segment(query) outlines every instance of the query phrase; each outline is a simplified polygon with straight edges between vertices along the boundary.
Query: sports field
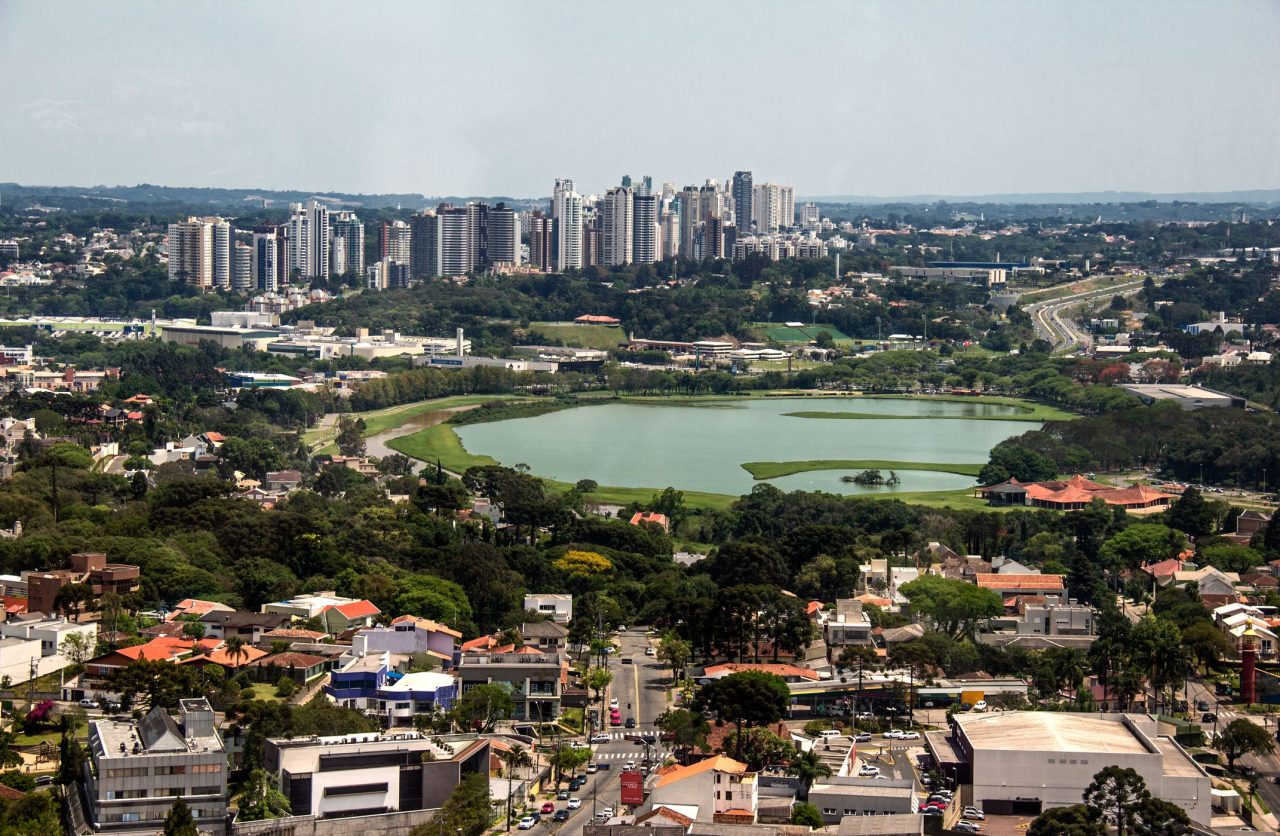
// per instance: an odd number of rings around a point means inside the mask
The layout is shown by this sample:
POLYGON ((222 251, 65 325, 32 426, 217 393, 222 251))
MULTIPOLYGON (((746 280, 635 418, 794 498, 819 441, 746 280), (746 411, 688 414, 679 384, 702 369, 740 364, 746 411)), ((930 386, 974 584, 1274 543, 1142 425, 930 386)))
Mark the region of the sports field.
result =
POLYGON ((819 333, 825 331, 838 343, 850 343, 854 341, 834 326, 830 325, 791 326, 777 323, 754 323, 768 339, 779 343, 806 344, 816 339, 819 333))

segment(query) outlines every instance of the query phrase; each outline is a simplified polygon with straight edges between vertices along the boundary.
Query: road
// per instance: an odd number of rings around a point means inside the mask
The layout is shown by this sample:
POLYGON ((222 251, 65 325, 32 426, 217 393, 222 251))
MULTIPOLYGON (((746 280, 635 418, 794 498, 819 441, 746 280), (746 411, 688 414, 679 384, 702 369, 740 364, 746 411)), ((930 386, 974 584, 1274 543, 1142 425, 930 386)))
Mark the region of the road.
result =
MULTIPOLYGON (((545 815, 530 833, 550 832, 566 836, 580 836, 583 828, 600 811, 609 806, 622 813, 620 802, 620 774, 626 761, 642 762, 648 747, 623 739, 626 733, 658 732, 653 721, 667 709, 667 687, 670 682, 670 672, 653 658, 644 655, 651 638, 638 629, 619 633, 617 640, 619 651, 609 656, 608 667, 615 677, 604 699, 617 698, 622 719, 633 718, 636 728, 609 727, 606 732, 610 737, 609 742, 593 745, 593 763, 609 767, 587 777, 587 783, 575 794, 582 799, 582 808, 571 813, 564 823, 554 822, 545 815)), ((650 755, 658 764, 669 753, 660 745, 650 755)), ((566 808, 566 801, 556 801, 556 809, 566 808)), ((607 723, 608 711, 606 707, 603 712, 607 723)))
POLYGON ((1051 342, 1055 351, 1068 352, 1079 348, 1087 348, 1092 340, 1069 316, 1069 311, 1077 306, 1117 295, 1126 296, 1140 291, 1145 281, 1144 277, 1139 279, 1028 304, 1025 309, 1032 318, 1036 333, 1051 342))

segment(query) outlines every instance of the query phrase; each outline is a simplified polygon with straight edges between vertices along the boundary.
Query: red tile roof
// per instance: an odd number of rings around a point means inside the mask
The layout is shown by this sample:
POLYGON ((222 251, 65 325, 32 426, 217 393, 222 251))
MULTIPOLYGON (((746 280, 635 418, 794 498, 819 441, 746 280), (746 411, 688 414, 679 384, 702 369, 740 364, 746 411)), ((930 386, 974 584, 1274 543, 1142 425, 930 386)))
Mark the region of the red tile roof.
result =
POLYGON ((340 605, 333 605, 325 609, 335 609, 348 619, 352 619, 378 615, 382 611, 371 602, 367 600, 362 600, 340 605))
POLYGON ((977 585, 982 588, 1013 591, 1062 590, 1064 586, 1062 575, 1050 574, 981 574, 976 576, 977 585))

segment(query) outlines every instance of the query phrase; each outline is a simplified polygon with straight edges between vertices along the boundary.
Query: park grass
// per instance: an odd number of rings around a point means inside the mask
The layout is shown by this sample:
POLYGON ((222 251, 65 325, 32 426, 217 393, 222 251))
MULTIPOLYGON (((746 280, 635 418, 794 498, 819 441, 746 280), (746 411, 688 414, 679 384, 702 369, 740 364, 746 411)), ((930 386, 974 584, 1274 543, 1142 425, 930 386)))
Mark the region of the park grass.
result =
POLYGON ((752 322, 749 326, 763 332, 766 339, 785 344, 807 344, 815 339, 820 332, 827 331, 837 345, 851 345, 856 342, 833 325, 811 325, 798 327, 788 326, 783 323, 763 322, 752 322))
POLYGON ((544 344, 558 341, 568 346, 604 350, 614 349, 626 341, 627 335, 621 327, 612 327, 600 325, 581 325, 563 322, 531 322, 527 330, 528 338, 537 344, 539 336, 544 344))
POLYGON ((470 467, 492 465, 497 465, 498 461, 488 456, 470 454, 465 448, 453 428, 447 424, 439 424, 408 435, 386 441, 387 446, 411 458, 432 463, 439 461, 442 467, 454 473, 462 473, 470 467))
MULTIPOLYGON (((797 473, 822 470, 909 470, 943 472, 976 477, 984 465, 973 463, 944 463, 910 462, 883 460, 802 460, 781 462, 748 462, 741 465, 757 480, 773 479, 797 473)), ((947 493, 943 491, 919 493, 947 493)))
POLYGON ((1004 415, 977 415, 973 416, 957 415, 900 415, 854 412, 798 411, 800 412, 783 413, 784 417, 792 417, 812 419, 861 420, 964 420, 1007 421, 1030 422, 1035 420, 1024 414, 1004 415))
POLYGON ((983 420, 1051 421, 1056 420, 1075 420, 1079 415, 1058 408, 1034 401, 1008 396, 986 395, 913 395, 891 394, 869 394, 863 396, 869 398, 892 399, 927 400, 949 402, 991 404, 1009 406, 1025 410, 1025 414, 1014 416, 966 416, 983 420))
MULTIPOLYGON (((429 412, 462 406, 476 405, 497 400, 519 400, 529 397, 524 395, 481 395, 477 394, 448 397, 410 403, 362 413, 350 413, 355 417, 363 419, 366 425, 361 437, 369 437, 401 425, 415 417, 429 412)), ((303 432, 303 442, 309 446, 331 444, 337 433, 336 423, 332 426, 303 432)))

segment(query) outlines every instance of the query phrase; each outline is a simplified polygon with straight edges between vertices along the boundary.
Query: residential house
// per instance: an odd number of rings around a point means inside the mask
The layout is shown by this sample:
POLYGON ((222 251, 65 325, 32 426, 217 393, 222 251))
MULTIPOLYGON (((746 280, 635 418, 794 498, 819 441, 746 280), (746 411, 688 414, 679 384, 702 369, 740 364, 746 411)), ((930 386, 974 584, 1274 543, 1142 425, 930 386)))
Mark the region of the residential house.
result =
POLYGON ((552 593, 534 593, 524 595, 523 607, 527 611, 533 611, 547 616, 557 623, 566 624, 572 620, 573 614, 573 598, 572 594, 552 593))
POLYGON ((997 593, 1005 603, 1007 609, 1016 605, 1016 599, 1021 596, 1065 595, 1064 576, 1055 574, 1007 574, 989 573, 975 576, 977 586, 997 593))
POLYGON ((175 800, 184 799, 202 834, 226 834, 228 756, 215 722, 213 710, 204 698, 180 700, 180 722, 176 722, 164 708, 154 707, 140 722, 103 719, 90 721, 87 759, 82 776, 82 793, 70 793, 70 804, 83 807, 85 822, 97 833, 125 830, 132 832, 159 832, 175 800))
POLYGON ((267 472, 263 486, 267 492, 288 492, 300 488, 303 481, 303 476, 298 470, 289 470, 267 472))
POLYGON ((90 660, 85 663, 85 673, 92 678, 106 679, 116 671, 140 660, 176 662, 193 652, 197 644, 189 639, 160 637, 143 644, 116 649, 90 660))
POLYGON ((275 683, 281 678, 286 676, 294 680, 297 685, 304 686, 327 673, 330 667, 330 658, 321 656, 288 651, 283 653, 271 654, 259 658, 249 664, 246 670, 254 680, 262 682, 275 683))
POLYGON ((369 600, 359 600, 340 604, 333 604, 321 611, 320 617, 330 635, 336 635, 352 630, 357 630, 373 626, 374 620, 382 611, 369 600))
POLYGON ((979 641, 999 646, 1016 645, 1031 648, 1058 647, 1087 648, 1094 641, 1095 615, 1092 607, 1078 603, 1076 599, 1053 595, 1040 597, 1018 597, 1013 613, 992 620, 989 625, 992 631, 979 634, 979 641))
MULTIPOLYGON (((64 649, 65 640, 74 635, 82 636, 92 651, 98 635, 98 623, 89 623, 71 622, 61 617, 48 616, 39 613, 17 615, 0 624, 0 637, 39 642, 40 657, 62 656, 64 649)), ((64 658, 55 670, 63 667, 68 663, 64 658)))
POLYGON ((794 665, 777 663, 737 663, 727 662, 706 666, 703 670, 702 675, 698 678, 701 683, 722 678, 731 674, 746 671, 755 671, 769 673, 780 677, 789 683, 808 681, 818 681, 822 676, 816 671, 794 665))
POLYGON ((202 615, 198 620, 205 628, 205 635, 209 637, 224 640, 234 637, 240 637, 250 644, 260 644, 264 634, 282 626, 287 626, 291 621, 290 617, 282 613, 267 613, 230 610, 232 611, 218 610, 202 615))
POLYGON ((920 577, 920 570, 915 567, 890 567, 889 572, 889 577, 887 593, 897 606, 907 605, 908 600, 901 590, 902 587, 920 577))
POLYGON ((653 807, 663 806, 678 810, 698 822, 717 822, 731 824, 751 824, 755 823, 758 806, 757 773, 748 771, 747 765, 723 755, 717 755, 687 766, 673 766, 662 769, 650 792, 650 802, 653 807))
POLYGON ((362 637, 369 652, 389 652, 398 654, 430 656, 449 666, 455 665, 461 633, 446 626, 430 620, 409 615, 404 615, 393 619, 390 625, 365 627, 357 633, 353 643, 362 637))
POLYGON ((1236 519, 1235 535, 1251 539, 1265 528, 1272 518, 1272 514, 1261 511, 1249 509, 1242 512, 1236 519))
POLYGON ((1234 598, 1237 594, 1237 588, 1241 583, 1239 574, 1234 572, 1224 572, 1212 566, 1206 566, 1200 569, 1179 571, 1174 573, 1173 586, 1182 587, 1192 583, 1196 584, 1202 600, 1207 596, 1230 596, 1234 598))
POLYGON ((825 641, 830 648, 840 648, 852 645, 873 645, 871 633, 872 627, 870 616, 864 611, 862 602, 856 599, 837 599, 835 612, 825 621, 825 641))
POLYGON ((453 675, 434 671, 402 673, 395 670, 393 655, 383 652, 352 657, 339 668, 333 670, 324 689, 327 695, 340 705, 361 710, 382 717, 389 726, 413 724, 416 716, 450 710, 458 697, 458 683, 453 675))
POLYGON ((57 595, 62 588, 73 583, 87 584, 95 597, 108 593, 126 595, 138 590, 140 583, 140 567, 127 564, 108 564, 106 554, 93 552, 83 552, 70 555, 71 568, 42 572, 24 572, 23 577, 28 585, 29 612, 55 613, 57 595))
POLYGON ((882 593, 888 589, 889 577, 888 560, 884 558, 872 559, 867 563, 859 565, 859 589, 864 592, 873 591, 877 593, 882 593))
POLYGON ((358 599, 345 598, 337 595, 334 590, 298 595, 290 599, 263 604, 260 610, 264 613, 281 613, 297 620, 304 620, 319 617, 324 610, 332 606, 356 603, 358 599))
POLYGON ((178 664, 189 665, 200 668, 210 665, 216 665, 226 670, 229 676, 237 673, 248 665, 268 655, 268 652, 247 644, 234 651, 223 643, 219 646, 206 652, 200 652, 179 661, 178 664))
POLYGON ((1275 660, 1280 645, 1276 634, 1262 611, 1256 607, 1245 604, 1233 603, 1215 608, 1212 613, 1214 622, 1239 651, 1243 645, 1243 635, 1251 629, 1256 637, 1256 645, 1259 658, 1265 660, 1275 660))
POLYGON ((532 646, 541 650, 558 651, 565 651, 569 631, 567 627, 552 621, 543 621, 539 622, 528 622, 521 625, 520 633, 524 646, 532 646))
POLYGON ((198 618, 213 612, 231 613, 235 611, 233 607, 217 602, 188 598, 179 602, 165 616, 165 621, 171 621, 186 616, 198 618))
POLYGON ((654 524, 659 526, 666 532, 670 532, 670 521, 664 514, 653 512, 637 512, 630 518, 630 524, 637 526, 643 524, 654 524))
POLYGON ((511 688, 514 705, 513 719, 529 721, 551 721, 559 716, 564 683, 567 679, 567 663, 561 651, 544 651, 528 646, 515 650, 510 645, 494 650, 464 646, 459 668, 462 694, 480 684, 500 683, 511 688))

